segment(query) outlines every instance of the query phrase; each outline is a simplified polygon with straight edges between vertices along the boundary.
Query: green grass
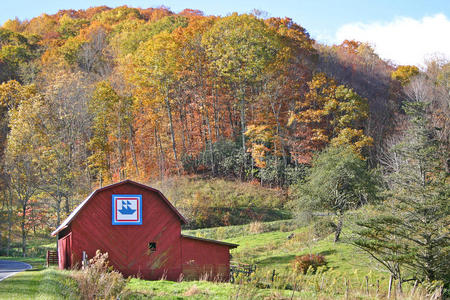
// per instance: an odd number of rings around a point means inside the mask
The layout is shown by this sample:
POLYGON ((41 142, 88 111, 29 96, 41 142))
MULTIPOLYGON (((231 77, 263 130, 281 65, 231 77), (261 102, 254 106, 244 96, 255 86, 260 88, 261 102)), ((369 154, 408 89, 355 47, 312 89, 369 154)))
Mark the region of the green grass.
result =
POLYGON ((257 284, 236 284, 195 281, 188 282, 148 281, 133 279, 128 283, 127 287, 130 293, 127 299, 233 299, 237 298, 242 299, 250 298, 255 299, 289 299, 294 293, 294 299, 345 299, 346 287, 344 283, 348 279, 351 298, 372 299, 378 279, 380 283, 380 292, 385 291, 389 275, 376 269, 374 262, 364 253, 345 241, 349 239, 351 228, 347 226, 342 235, 343 242, 333 243, 333 234, 322 237, 315 236, 313 222, 306 226, 301 226, 293 220, 285 220, 258 224, 260 233, 251 233, 251 225, 243 225, 182 231, 186 234, 222 240, 239 244, 238 248, 232 250, 232 260, 244 263, 257 264, 257 271, 251 282, 259 282, 263 285, 270 284, 274 289, 266 289, 257 284), (292 263, 296 256, 310 253, 323 255, 328 262, 327 266, 314 275, 297 275, 293 272, 292 263), (364 295, 365 280, 368 276, 371 292, 370 296, 364 295), (271 283, 271 276, 274 269, 276 273, 275 282, 271 283), (300 291, 291 291, 297 282, 300 286, 300 291))
POLYGON ((150 299, 181 299, 190 296, 196 296, 192 299, 206 299, 210 297, 210 299, 222 299, 228 296, 232 291, 233 285, 225 283, 214 283, 203 281, 198 281, 180 282, 180 283, 168 281, 147 281, 136 279, 131 279, 127 286, 127 287, 131 294, 127 296, 127 299, 152 298, 150 299), (191 290, 192 295, 187 291, 191 290), (194 289, 197 292, 193 293, 194 289))
MULTIPOLYGON (((382 271, 370 257, 353 246, 349 243, 353 229, 354 220, 362 218, 366 211, 361 211, 349 216, 342 234, 342 243, 333 243, 333 234, 318 237, 315 223, 319 219, 300 222, 292 220, 282 220, 270 222, 192 230, 183 230, 184 234, 221 240, 239 244, 238 248, 232 250, 233 261, 258 265, 257 270, 249 285, 246 281, 242 284, 219 283, 200 281, 177 282, 163 281, 150 281, 131 279, 121 299, 265 299, 290 299, 293 294, 295 299, 344 299, 348 283, 350 299, 375 299, 375 292, 379 283, 380 296, 386 292, 389 274, 382 271), (296 256, 309 253, 324 255, 328 265, 315 274, 303 275, 294 273, 292 263, 296 256), (369 281, 371 295, 365 294, 366 275, 369 281), (272 284, 271 279, 274 269, 277 276, 272 284), (267 288, 268 283, 272 289, 267 288), (296 286, 296 291, 291 291, 296 286)), ((20 260, 32 264, 34 269, 16 275, 0 283, 0 299, 53 299, 76 298, 76 285, 67 272, 42 268, 45 262, 44 258, 26 258, 0 257, 0 259, 20 260)), ((44 243, 46 239, 42 239, 39 243, 44 243)))
POLYGON ((234 260, 245 263, 256 264, 258 268, 266 271, 276 270, 277 273, 284 272, 292 268, 292 263, 296 256, 312 253, 323 255, 327 262, 327 268, 342 275, 355 282, 360 282, 366 276, 376 277, 382 280, 387 280, 389 275, 374 268, 375 262, 365 253, 359 250, 352 245, 344 241, 335 244, 331 235, 323 239, 316 238, 311 232, 311 226, 307 226, 288 232, 275 231, 263 233, 255 235, 248 235, 232 238, 225 240, 228 242, 239 244, 239 247, 231 251, 234 260), (293 239, 286 238, 293 233, 293 239))
POLYGON ((163 281, 147 281, 132 279, 127 286, 130 293, 128 299, 232 299, 236 298, 243 299, 249 298, 256 299, 289 299, 294 293, 294 299, 345 299, 346 289, 345 281, 348 281, 350 298, 365 299, 373 299, 379 280, 380 296, 386 291, 386 286, 389 279, 389 274, 379 270, 369 256, 357 249, 348 242, 351 232, 351 227, 347 226, 342 235, 343 242, 333 243, 333 234, 323 237, 318 237, 314 235, 313 223, 307 226, 298 226, 293 220, 260 223, 261 233, 252 233, 249 225, 233 226, 183 231, 185 234, 223 240, 239 244, 238 248, 232 250, 232 260, 244 263, 257 264, 257 271, 251 282, 259 282, 263 285, 270 284, 274 289, 265 289, 257 284, 242 284, 214 283, 201 281, 183 282, 179 283, 163 281), (314 275, 296 275, 293 271, 292 263, 296 256, 310 253, 323 255, 327 261, 327 266, 314 275), (370 295, 365 294, 366 275, 369 281, 370 295), (271 276, 274 269, 276 273, 275 282, 271 283, 271 276), (297 283, 300 290, 292 291, 297 283), (287 238, 292 235, 291 239, 287 238))
MULTIPOLYGON (((188 235, 200 237, 220 240, 233 238, 237 237, 244 236, 251 234, 255 235, 258 233, 251 233, 251 224, 246 224, 244 225, 239 225, 216 227, 208 228, 192 230, 183 230, 182 233, 188 235)), ((286 220, 281 220, 261 223, 263 227, 263 232, 280 231, 288 231, 292 230, 298 226, 296 220, 292 219, 288 219, 286 220)))
MULTIPOLYGON (((14 275, 0 282, 0 299, 15 299, 19 300, 24 299, 43 299, 47 300, 58 299, 77 299, 77 288, 76 284, 70 276, 69 277, 70 272, 57 270, 53 268, 45 269, 31 269, 14 275)), ((28 260, 26 262, 28 263, 33 261, 28 260)))
POLYGON ((127 286, 127 292, 123 299, 208 299, 216 300, 227 299, 282 299, 290 296, 293 292, 288 290, 265 289, 257 288, 252 285, 246 284, 241 284, 219 283, 204 281, 173 282, 169 281, 148 281, 136 279, 131 279, 127 286))

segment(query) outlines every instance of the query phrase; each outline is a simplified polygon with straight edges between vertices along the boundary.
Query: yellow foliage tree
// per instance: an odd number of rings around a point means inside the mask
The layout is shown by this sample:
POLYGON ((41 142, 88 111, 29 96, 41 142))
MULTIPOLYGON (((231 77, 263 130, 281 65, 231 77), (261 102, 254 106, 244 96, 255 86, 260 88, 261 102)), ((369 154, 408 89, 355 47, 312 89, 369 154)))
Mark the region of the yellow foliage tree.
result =
POLYGON ((364 156, 364 149, 373 144, 373 139, 364 134, 364 121, 368 118, 369 110, 367 99, 361 97, 352 90, 343 85, 338 86, 334 80, 329 78, 323 73, 317 73, 308 84, 309 89, 304 100, 297 103, 297 111, 291 115, 290 124, 296 119, 300 130, 309 134, 311 136, 302 136, 303 140, 299 146, 305 147, 306 151, 305 155, 310 158, 313 151, 319 150, 330 143, 334 145, 348 145, 358 154, 362 157, 364 156))

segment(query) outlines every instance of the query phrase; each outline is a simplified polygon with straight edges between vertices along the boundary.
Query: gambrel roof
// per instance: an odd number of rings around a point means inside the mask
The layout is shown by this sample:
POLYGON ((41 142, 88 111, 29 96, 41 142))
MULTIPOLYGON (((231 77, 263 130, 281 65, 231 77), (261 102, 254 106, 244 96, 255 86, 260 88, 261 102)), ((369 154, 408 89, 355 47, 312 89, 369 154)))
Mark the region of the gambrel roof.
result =
POLYGON ((73 211, 61 224, 56 230, 52 232, 52 236, 54 236, 59 232, 67 227, 73 220, 78 214, 85 205, 97 194, 105 190, 127 184, 131 184, 143 189, 145 189, 157 193, 160 197, 165 203, 175 214, 180 220, 182 224, 188 223, 186 220, 163 194, 158 190, 143 184, 132 181, 127 179, 123 181, 106 186, 98 189, 93 192, 82 202, 76 207, 73 211))

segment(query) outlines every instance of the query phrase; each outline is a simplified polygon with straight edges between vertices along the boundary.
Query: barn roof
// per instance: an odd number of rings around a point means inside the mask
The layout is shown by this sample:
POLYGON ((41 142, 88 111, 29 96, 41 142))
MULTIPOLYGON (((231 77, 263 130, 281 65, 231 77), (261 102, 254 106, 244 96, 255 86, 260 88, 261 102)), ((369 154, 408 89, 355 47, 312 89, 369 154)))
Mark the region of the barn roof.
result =
POLYGON ((213 243, 219 244, 230 247, 231 248, 236 248, 240 245, 237 244, 225 242, 209 239, 197 237, 181 234, 182 237, 185 238, 196 240, 213 243))
POLYGON ((51 235, 54 236, 59 232, 67 227, 73 220, 81 210, 87 203, 91 199, 97 194, 102 191, 122 185, 127 184, 131 184, 150 191, 157 193, 166 204, 178 217, 183 224, 187 223, 186 219, 181 215, 178 211, 162 193, 158 190, 143 184, 132 181, 127 179, 123 181, 106 186, 98 189, 94 191, 82 202, 76 207, 73 211, 61 224, 55 231, 53 231, 51 235))

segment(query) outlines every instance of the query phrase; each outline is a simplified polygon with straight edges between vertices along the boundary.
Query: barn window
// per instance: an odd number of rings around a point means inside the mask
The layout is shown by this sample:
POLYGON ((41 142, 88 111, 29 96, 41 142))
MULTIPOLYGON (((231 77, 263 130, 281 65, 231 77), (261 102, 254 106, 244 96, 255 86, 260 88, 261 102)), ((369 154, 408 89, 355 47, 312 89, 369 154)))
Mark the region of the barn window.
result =
POLYGON ((150 242, 148 243, 148 247, 150 251, 151 252, 155 252, 156 250, 156 242, 150 242))

